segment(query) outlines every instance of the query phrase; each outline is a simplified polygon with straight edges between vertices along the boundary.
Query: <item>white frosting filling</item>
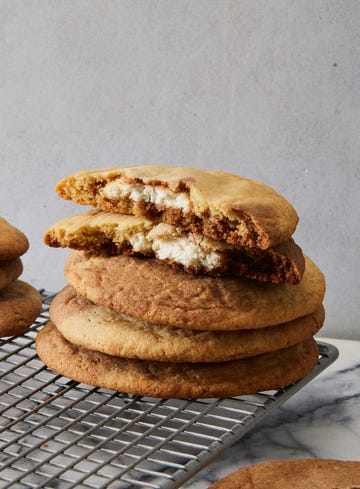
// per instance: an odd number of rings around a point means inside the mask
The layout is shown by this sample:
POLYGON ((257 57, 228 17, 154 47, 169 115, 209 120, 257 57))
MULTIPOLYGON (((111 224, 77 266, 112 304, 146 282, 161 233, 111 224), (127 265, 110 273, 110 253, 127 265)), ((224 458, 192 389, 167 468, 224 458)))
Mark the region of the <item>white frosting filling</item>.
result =
POLYGON ((198 245, 185 238, 180 238, 172 240, 154 239, 152 247, 155 253, 158 258, 164 260, 166 259, 174 261, 187 267, 202 267, 211 270, 220 265, 220 261, 221 259, 220 254, 214 251, 210 252, 206 252, 198 245))
POLYGON ((113 199, 124 197, 128 197, 134 201, 142 201, 159 205, 181 209, 186 213, 190 211, 190 200, 187 194, 182 192, 176 193, 159 186, 155 186, 139 184, 128 184, 115 179, 114 181, 110 182, 104 187, 103 192, 106 197, 113 199))

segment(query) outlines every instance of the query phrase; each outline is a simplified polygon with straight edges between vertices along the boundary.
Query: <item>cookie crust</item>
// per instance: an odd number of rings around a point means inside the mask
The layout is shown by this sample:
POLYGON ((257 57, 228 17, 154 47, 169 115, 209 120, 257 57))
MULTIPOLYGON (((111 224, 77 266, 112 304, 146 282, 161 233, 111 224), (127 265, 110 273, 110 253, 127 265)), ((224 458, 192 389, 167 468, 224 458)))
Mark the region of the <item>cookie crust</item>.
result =
POLYGON ((288 348, 248 359, 236 360, 228 362, 200 364, 159 362, 142 360, 126 359, 88 350, 72 345, 61 335, 50 321, 36 336, 36 347, 38 355, 49 368, 60 374, 79 382, 112 390, 153 397, 186 399, 197 398, 228 397, 247 394, 265 390, 276 389, 294 382, 308 373, 318 361, 318 352, 316 342, 311 339, 288 348))

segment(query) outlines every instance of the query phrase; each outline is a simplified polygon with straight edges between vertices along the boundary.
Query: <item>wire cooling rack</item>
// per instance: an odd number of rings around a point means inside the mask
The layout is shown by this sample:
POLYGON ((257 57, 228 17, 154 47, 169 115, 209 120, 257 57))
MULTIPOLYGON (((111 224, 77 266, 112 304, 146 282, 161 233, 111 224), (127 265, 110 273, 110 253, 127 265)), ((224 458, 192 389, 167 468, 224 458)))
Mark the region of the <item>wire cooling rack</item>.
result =
POLYGON ((230 446, 334 361, 339 353, 335 347, 326 343, 318 343, 320 352, 319 361, 311 373, 293 385, 274 391, 227 399, 183 400, 147 398, 90 387, 73 381, 49 371, 37 357, 34 342, 37 330, 49 320, 48 310, 53 296, 43 290, 43 311, 29 332, 0 342, 0 487, 17 489, 42 488, 66 489, 75 488, 97 488, 125 489, 140 488, 163 489, 178 488, 226 448, 230 446))

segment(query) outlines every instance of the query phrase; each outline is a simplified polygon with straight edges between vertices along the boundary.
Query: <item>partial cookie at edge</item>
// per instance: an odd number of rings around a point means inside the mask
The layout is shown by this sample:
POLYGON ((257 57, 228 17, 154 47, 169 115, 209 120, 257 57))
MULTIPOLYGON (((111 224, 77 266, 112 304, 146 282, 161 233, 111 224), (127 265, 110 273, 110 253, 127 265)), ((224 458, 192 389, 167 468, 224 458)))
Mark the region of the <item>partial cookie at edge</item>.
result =
POLYGON ((17 258, 24 254, 29 248, 29 243, 27 238, 25 234, 21 231, 12 225, 4 219, 0 217, 0 260, 9 260, 13 258, 17 258))
POLYGON ((11 336, 25 332, 33 323, 41 311, 42 305, 42 299, 40 293, 33 287, 29 284, 20 280, 16 280, 15 282, 0 291, 0 337, 11 336))
POLYGON ((360 461, 342 461, 331 459, 294 459, 292 460, 280 460, 265 462, 243 467, 212 484, 208 489, 233 489, 238 488, 261 489, 286 489, 290 488, 295 489, 309 489, 313 488, 320 489, 356 489, 360 487, 360 461))
POLYGON ((0 260, 0 290, 6 287, 12 283, 22 274, 23 270, 23 264, 20 258, 14 258, 10 260, 0 260))

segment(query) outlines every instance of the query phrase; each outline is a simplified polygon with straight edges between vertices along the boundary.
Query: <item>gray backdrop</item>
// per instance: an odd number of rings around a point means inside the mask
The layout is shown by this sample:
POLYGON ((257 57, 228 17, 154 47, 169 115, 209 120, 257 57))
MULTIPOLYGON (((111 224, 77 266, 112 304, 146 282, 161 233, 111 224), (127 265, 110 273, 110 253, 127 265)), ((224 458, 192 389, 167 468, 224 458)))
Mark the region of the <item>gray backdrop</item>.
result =
POLYGON ((32 246, 23 259, 25 268, 22 278, 39 288, 57 291, 64 285, 63 268, 68 251, 47 248, 42 241, 45 229, 59 219, 84 209, 59 199, 52 189, 59 179, 75 171, 114 165, 154 164, 192 166, 231 171, 269 184, 285 196, 297 209, 300 219, 295 239, 324 272, 327 279, 327 319, 322 334, 327 336, 360 339, 358 305, 360 268, 359 261, 360 146, 359 129, 360 37, 360 1, 336 1, 241 1, 217 0, 169 1, 1 0, 0 5, 0 159, 1 171, 0 214, 27 234, 32 246))

